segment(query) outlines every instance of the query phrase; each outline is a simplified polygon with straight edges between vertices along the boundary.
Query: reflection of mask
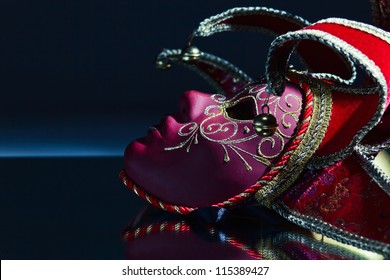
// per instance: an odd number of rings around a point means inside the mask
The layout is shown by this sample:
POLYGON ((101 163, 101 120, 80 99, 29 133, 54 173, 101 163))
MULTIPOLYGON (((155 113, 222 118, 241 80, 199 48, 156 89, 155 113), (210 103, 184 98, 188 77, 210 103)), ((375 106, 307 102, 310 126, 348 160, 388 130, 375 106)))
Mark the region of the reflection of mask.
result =
POLYGON ((206 206, 223 201, 241 192, 258 180, 272 164, 281 153, 295 132, 302 108, 302 98, 300 90, 291 83, 287 87, 282 97, 271 96, 268 102, 270 112, 280 120, 278 130, 273 136, 267 137, 258 136, 254 131, 252 124, 254 117, 261 113, 262 107, 267 96, 264 84, 253 84, 242 91, 229 98, 219 94, 211 95, 194 91, 187 92, 182 96, 180 104, 180 111, 168 117, 160 124, 150 129, 147 137, 133 142, 128 146, 125 156, 125 172, 148 193, 156 195, 165 201, 188 206, 206 206), (223 193, 215 185, 225 185, 223 193))
POLYGON ((275 214, 250 207, 243 209, 237 213, 231 212, 223 222, 212 225, 193 224, 193 220, 159 210, 149 207, 139 213, 122 233, 122 238, 125 242, 127 258, 132 259, 252 259, 359 259, 375 258, 380 259, 384 256, 367 251, 344 247, 333 240, 323 240, 309 231, 295 226, 285 221, 279 221, 279 223, 270 224, 261 218, 274 219, 275 214))

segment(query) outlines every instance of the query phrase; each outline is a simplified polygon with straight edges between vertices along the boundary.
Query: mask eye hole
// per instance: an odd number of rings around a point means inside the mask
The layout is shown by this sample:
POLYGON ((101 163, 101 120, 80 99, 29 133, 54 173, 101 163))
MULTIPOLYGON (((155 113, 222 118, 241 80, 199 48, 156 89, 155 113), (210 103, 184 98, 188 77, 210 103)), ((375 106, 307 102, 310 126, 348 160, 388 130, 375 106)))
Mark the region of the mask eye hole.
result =
POLYGON ((232 106, 227 108, 226 107, 226 112, 229 117, 233 119, 240 120, 252 120, 256 117, 257 113, 256 101, 252 98, 246 98, 242 100, 241 100, 232 106))

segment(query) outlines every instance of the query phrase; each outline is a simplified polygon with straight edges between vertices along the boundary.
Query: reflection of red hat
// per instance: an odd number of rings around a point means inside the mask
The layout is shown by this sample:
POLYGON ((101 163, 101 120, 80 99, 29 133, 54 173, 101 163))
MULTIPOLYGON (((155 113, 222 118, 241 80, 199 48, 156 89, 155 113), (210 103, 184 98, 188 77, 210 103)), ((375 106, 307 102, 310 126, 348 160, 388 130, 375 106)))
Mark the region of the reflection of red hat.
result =
POLYGON ((239 213, 231 213, 222 223, 215 225, 200 225, 180 215, 176 215, 147 207, 139 213, 122 233, 122 238, 125 242, 127 258, 132 259, 246 259, 309 259, 313 260, 334 259, 365 259, 369 257, 381 258, 381 256, 367 252, 345 248, 339 244, 333 244, 319 240, 309 231, 298 227, 285 221, 277 224, 272 225, 263 220, 252 211, 252 207, 245 208, 239 213))
MULTIPOLYGON (((213 205, 221 207, 232 207, 254 198, 260 204, 273 209, 292 222, 349 244, 386 254, 390 254, 390 181, 383 171, 373 163, 373 157, 390 146, 389 114, 385 112, 390 101, 388 85, 390 78, 390 34, 378 28, 357 22, 335 18, 320 21, 311 25, 303 19, 275 10, 263 8, 236 8, 205 20, 192 36, 208 36, 222 31, 248 29, 253 30, 265 29, 280 34, 271 44, 266 67, 266 78, 269 92, 275 95, 283 95, 287 78, 304 92, 300 122, 295 135, 285 147, 283 152, 253 186, 243 188, 242 192, 213 205), (308 67, 306 71, 298 71, 287 67, 290 56, 296 48, 308 67)), ((220 91, 228 95, 240 90, 246 91, 246 84, 252 80, 239 69, 227 62, 209 54, 203 53, 191 46, 185 50, 165 50, 158 58, 158 66, 165 68, 175 61, 194 69, 209 80, 220 91)), ((151 194, 145 191, 149 188, 138 181, 140 188, 131 181, 131 175, 125 170, 120 176, 129 188, 154 205, 169 211, 185 214, 196 208, 161 200, 158 192, 151 194)), ((224 186, 216 186, 222 193, 224 186)), ((196 192, 195 186, 191 191, 196 192)))

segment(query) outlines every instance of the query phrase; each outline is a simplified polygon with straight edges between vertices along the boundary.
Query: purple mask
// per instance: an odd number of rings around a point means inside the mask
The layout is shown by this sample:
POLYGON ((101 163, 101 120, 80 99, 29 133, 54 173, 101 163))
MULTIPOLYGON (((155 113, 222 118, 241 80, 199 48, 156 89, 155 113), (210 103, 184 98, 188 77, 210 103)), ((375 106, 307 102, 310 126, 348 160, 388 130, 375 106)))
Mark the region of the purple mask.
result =
POLYGON ((180 111, 168 116, 159 125, 150 128, 147 136, 130 143, 125 152, 125 171, 128 177, 144 190, 148 194, 167 202, 190 207, 200 207, 213 205, 219 203, 239 194, 259 180, 277 160, 294 135, 302 110, 302 95, 300 89, 288 82, 282 97, 269 96, 265 91, 265 84, 252 84, 241 91, 228 97, 218 94, 212 95, 195 91, 184 92, 180 100, 180 111), (255 133, 252 125, 254 117, 260 113, 268 95, 268 104, 270 113, 278 119, 278 128, 274 135, 267 137, 260 136, 255 133))

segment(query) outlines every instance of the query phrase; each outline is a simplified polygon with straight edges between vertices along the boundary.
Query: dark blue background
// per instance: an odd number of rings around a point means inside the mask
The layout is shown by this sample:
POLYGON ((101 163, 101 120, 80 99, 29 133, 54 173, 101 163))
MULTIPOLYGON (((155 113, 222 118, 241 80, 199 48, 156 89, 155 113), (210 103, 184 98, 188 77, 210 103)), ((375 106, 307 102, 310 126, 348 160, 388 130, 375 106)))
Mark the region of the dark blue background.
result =
MULTIPOLYGON (((159 121, 161 116, 175 110, 178 97, 185 89, 196 89, 208 92, 212 90, 205 82, 192 73, 179 67, 164 72, 154 69, 154 58, 164 48, 182 48, 190 32, 205 18, 236 6, 260 5, 285 10, 313 21, 332 16, 336 16, 370 22, 370 6, 368 0, 352 1, 277 1, 273 0, 239 1, 224 0, 218 1, 141 1, 119 0, 108 1, 64 0, 51 1, 1 0, 0 8, 0 156, 42 156, 53 155, 62 156, 85 155, 120 155, 129 141, 144 134, 148 126, 159 121)), ((200 38, 195 43, 203 50, 217 54, 231 61, 253 76, 263 75, 265 58, 271 37, 255 33, 239 34, 223 33, 210 38, 200 38)))

